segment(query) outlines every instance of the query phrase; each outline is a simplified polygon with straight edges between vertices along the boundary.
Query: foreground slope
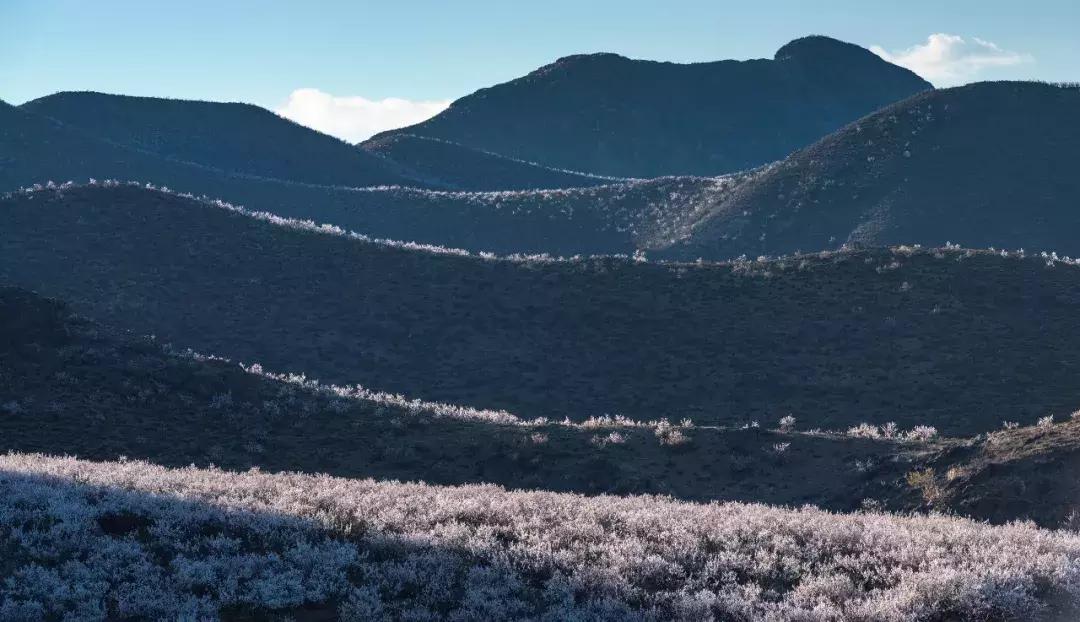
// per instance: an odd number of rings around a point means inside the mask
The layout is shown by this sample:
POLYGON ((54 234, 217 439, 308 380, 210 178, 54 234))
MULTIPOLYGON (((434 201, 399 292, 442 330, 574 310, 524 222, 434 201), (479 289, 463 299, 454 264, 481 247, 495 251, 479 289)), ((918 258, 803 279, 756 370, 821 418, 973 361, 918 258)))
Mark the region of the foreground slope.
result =
POLYGON ((747 620, 1056 620, 1074 617, 1080 592, 1080 537, 1021 524, 998 527, 947 517, 906 518, 872 514, 837 515, 810 508, 794 510, 739 504, 696 505, 649 497, 585 497, 545 492, 510 492, 490 485, 452 488, 293 474, 232 473, 191 468, 172 470, 137 461, 100 463, 11 453, 0 460, 0 530, 20 534, 6 543, 5 562, 14 579, 0 586, 0 614, 10 618, 159 618, 297 615, 363 620, 426 616, 433 619, 747 620))
POLYGON ((415 175, 438 187, 475 191, 566 188, 595 186, 620 180, 560 170, 514 159, 447 141, 407 134, 391 134, 364 142, 362 148, 408 168, 415 175))
POLYGON ((1000 426, 1000 420, 1031 422, 1047 413, 1075 411, 1080 388, 1076 358, 1080 271, 1073 265, 1044 258, 971 251, 867 250, 758 262, 670 265, 611 258, 564 261, 509 261, 406 248, 279 224, 231 209, 137 187, 100 186, 15 194, 0 201, 0 279, 70 300, 79 312, 174 343, 285 371, 301 371, 333 383, 355 383, 426 399, 508 410, 524 417, 581 418, 608 413, 646 419, 689 417, 700 423, 772 422, 790 413, 814 427, 841 428, 861 422, 935 425, 945 433, 973 433, 1000 426))
MULTIPOLYGON (((373 186, 413 182, 406 171, 385 159, 355 148, 345 142, 302 126, 255 105, 129 96, 90 92, 61 92, 21 104, 21 110, 60 121, 65 126, 106 141, 182 162, 189 162, 232 173, 316 184, 348 186, 373 186)), ((194 192, 205 192, 200 188, 190 188, 194 192)))
POLYGON ((806 37, 783 46, 772 59, 699 63, 686 65, 630 59, 613 54, 568 56, 511 82, 484 89, 455 101, 447 110, 422 123, 386 134, 405 133, 442 139, 546 165, 608 175, 646 177, 677 174, 714 175, 755 167, 781 158, 857 118, 932 86, 911 72, 888 63, 863 48, 824 37, 806 37))
POLYGON ((1072 255, 1080 254, 1080 212, 1077 208, 1080 186, 1076 165, 1080 158, 1080 88, 1034 83, 998 82, 982 83, 920 94, 858 121, 784 160, 719 202, 686 243, 670 250, 672 256, 726 256, 772 254, 837 247, 846 243, 881 245, 904 243, 940 245, 950 241, 968 246, 1057 250, 1072 255))

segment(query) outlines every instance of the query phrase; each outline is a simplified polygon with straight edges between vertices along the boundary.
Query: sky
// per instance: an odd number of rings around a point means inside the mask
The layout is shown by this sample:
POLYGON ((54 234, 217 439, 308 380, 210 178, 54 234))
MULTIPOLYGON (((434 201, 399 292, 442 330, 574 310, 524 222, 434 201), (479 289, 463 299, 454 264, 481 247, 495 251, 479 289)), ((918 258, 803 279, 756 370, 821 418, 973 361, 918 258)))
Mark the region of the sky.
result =
POLYGON ((682 62, 770 57, 786 41, 809 34, 822 34, 862 45, 944 87, 984 79, 1036 79, 1080 82, 1080 0, 865 0, 738 2, 719 0, 544 0, 364 1, 136 0, 0 0, 0 99, 16 104, 62 90, 92 90, 112 93, 253 103, 346 140, 358 141, 380 130, 414 123, 441 111, 453 100, 485 86, 507 81, 568 54, 605 51, 636 58, 682 62))

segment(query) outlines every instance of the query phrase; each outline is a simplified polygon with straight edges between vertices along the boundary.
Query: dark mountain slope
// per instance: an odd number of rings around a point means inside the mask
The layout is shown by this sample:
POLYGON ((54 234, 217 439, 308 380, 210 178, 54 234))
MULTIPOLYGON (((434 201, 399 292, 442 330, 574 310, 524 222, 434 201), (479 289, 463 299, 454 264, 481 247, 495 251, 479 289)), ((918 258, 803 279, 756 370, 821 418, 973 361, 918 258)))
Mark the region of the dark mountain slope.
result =
POLYGON ((594 423, 583 427, 559 423, 527 424, 507 413, 489 413, 440 404, 419 403, 392 396, 286 381, 217 359, 169 353, 159 345, 71 315, 68 306, 16 288, 0 289, 0 453, 11 450, 114 460, 122 456, 173 466, 214 464, 224 468, 311 472, 442 484, 497 483, 508 487, 580 492, 662 493, 695 500, 729 499, 797 505, 810 501, 838 510, 857 510, 863 498, 897 495, 903 492, 904 457, 925 452, 926 444, 886 442, 840 435, 816 436, 762 429, 726 430, 705 427, 679 428, 688 440, 678 447, 660 442, 655 426, 594 423), (892 465, 890 474, 871 479, 850 466, 857 461, 892 465), (771 445, 790 441, 796 447, 779 460, 771 445), (822 474, 792 484, 794 472, 822 474))
POLYGON ((277 225, 214 206, 138 188, 89 187, 15 195, 0 202, 0 279, 71 300, 76 310, 166 341, 335 382, 354 382, 422 398, 510 410, 520 415, 582 418, 611 412, 642 419, 691 417, 701 424, 775 420, 791 412, 808 427, 839 428, 861 422, 935 425, 945 433, 970 433, 1077 408, 1080 372, 1074 353, 1080 349, 1080 272, 1071 264, 985 252, 872 250, 762 262, 668 265, 607 258, 566 262, 513 262, 411 250, 277 225))
POLYGON ((683 65, 630 59, 612 54, 568 56, 516 80, 478 91, 453 103, 449 109, 427 121, 387 134, 406 133, 443 139, 550 166, 617 176, 650 177, 674 174, 712 175, 746 169, 779 159, 867 113, 931 87, 912 72, 890 64, 863 48, 824 37, 808 37, 784 45, 772 60, 724 61, 683 65))
POLYGON ((946 509, 994 522, 1031 518, 1044 526, 1059 527, 1077 505, 1075 470, 1080 452, 1080 421, 1003 430, 974 438, 921 441, 802 431, 798 429, 676 427, 687 441, 677 446, 661 442, 655 425, 527 423, 508 414, 411 401, 402 397, 286 379, 215 358, 173 353, 153 342, 72 315, 69 306, 16 288, 0 288, 0 451, 38 452, 99 460, 140 459, 171 466, 213 464, 226 469, 311 472, 443 484, 494 483, 515 489, 530 488, 583 493, 662 494, 698 501, 736 500, 795 506, 810 503, 835 511, 856 511, 870 498, 889 510, 946 509), (789 443, 780 453, 773 446, 789 443))
POLYGON ((476 191, 569 188, 595 186, 621 180, 559 170, 513 159, 446 141, 406 134, 393 134, 370 140, 361 145, 364 150, 377 154, 408 168, 417 176, 429 181, 432 186, 476 191))
POLYGON ((92 92, 61 92, 20 105, 25 111, 51 118, 94 137, 175 160, 200 164, 227 172, 324 185, 365 186, 416 183, 401 167, 334 138, 302 126, 255 105, 114 95, 92 92))
POLYGON ((906 243, 937 245, 950 241, 970 246, 1044 249, 1080 255, 1080 108, 1080 89, 1036 83, 997 82, 923 93, 858 121, 774 166, 720 201, 683 248, 674 249, 673 256, 725 256, 791 253, 797 249, 834 248, 849 242, 879 245, 906 243))
POLYGON ((97 139, 47 118, 0 104, 0 190, 11 190, 37 183, 105 179, 144 180, 194 194, 205 194, 287 216, 328 222, 373 236, 502 253, 551 253, 561 255, 604 253, 631 253, 639 247, 666 246, 678 239, 695 218, 743 179, 671 178, 620 183, 594 188, 539 192, 449 193, 397 187, 358 189, 322 186, 253 177, 171 159, 97 139))

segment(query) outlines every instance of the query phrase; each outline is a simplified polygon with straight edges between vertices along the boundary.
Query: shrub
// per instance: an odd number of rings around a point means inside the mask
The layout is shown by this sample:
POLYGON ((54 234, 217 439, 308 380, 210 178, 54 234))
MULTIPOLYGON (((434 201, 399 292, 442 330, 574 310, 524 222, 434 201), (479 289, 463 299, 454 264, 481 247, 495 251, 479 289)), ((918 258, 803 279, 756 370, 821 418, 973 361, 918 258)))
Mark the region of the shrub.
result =
POLYGON ((848 436, 859 438, 879 438, 881 435, 880 431, 877 426, 866 423, 862 423, 857 426, 849 428, 847 432, 848 436))
MULTIPOLYGON (((256 608, 256 619, 271 619, 271 612, 333 602, 344 619, 725 620, 867 620, 882 621, 965 619, 1019 620, 1064 619, 1053 605, 1080 600, 1080 536, 1066 531, 1041 530, 1026 522, 997 526, 945 516, 904 517, 874 513, 881 506, 870 501, 862 513, 842 515, 811 508, 789 509, 738 503, 693 504, 659 497, 584 496, 549 492, 507 491, 491 485, 449 487, 295 474, 230 473, 212 469, 169 469, 136 461, 94 463, 72 459, 12 454, 0 457, 0 534, 19 534, 4 540, 5 581, 0 584, 0 619, 219 619, 223 608, 256 608)), ((928 491, 933 472, 910 473, 909 481, 928 491)))
POLYGON ((928 441, 934 438, 939 434, 936 428, 931 426, 920 425, 905 433, 904 436, 905 440, 916 441, 928 441))
POLYGON ((689 443, 690 439, 682 430, 675 427, 665 420, 663 420, 656 425, 655 434, 662 445, 669 446, 681 446, 689 443))
POLYGON ((943 497, 943 491, 938 484, 934 470, 930 468, 919 470, 907 473, 906 480, 909 486, 920 490, 924 500, 929 505, 933 505, 943 497))
POLYGON ((594 445, 601 447, 605 447, 609 444, 624 444, 627 438, 622 434, 614 431, 604 436, 596 435, 591 437, 590 442, 594 445))
POLYGON ((1042 428, 1051 428, 1054 424, 1054 415, 1047 415, 1047 416, 1039 418, 1037 422, 1037 427, 1042 428))
POLYGON ((779 419, 779 426, 780 430, 787 432, 792 431, 796 424, 796 419, 792 415, 788 415, 779 419))

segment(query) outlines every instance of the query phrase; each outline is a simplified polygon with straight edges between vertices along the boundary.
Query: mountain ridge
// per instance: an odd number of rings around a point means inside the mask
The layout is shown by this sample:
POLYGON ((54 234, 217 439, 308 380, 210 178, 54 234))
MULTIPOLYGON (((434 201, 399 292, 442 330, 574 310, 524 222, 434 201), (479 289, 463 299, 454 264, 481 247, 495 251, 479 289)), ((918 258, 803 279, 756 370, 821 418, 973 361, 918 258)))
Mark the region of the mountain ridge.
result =
POLYGON ((932 246, 953 242, 971 246, 1046 249, 1080 256, 1080 246, 1074 241, 1080 229, 1080 214, 1074 208, 1080 184, 1071 164, 1080 158, 1080 89, 1032 82, 986 82, 922 93, 858 120, 776 164, 716 203, 692 235, 666 253, 682 257, 786 254, 798 250, 836 248, 844 244, 877 245, 916 243, 932 246))
POLYGON ((455 101, 447 110, 424 122, 376 135, 376 139, 397 132, 444 139, 549 166, 616 176, 649 177, 675 174, 716 175, 755 167, 779 159, 853 119, 933 85, 860 47, 825 38, 810 38, 789 43, 780 60, 760 59, 683 64, 631 59, 611 53, 569 55, 509 82, 485 88, 455 101))

